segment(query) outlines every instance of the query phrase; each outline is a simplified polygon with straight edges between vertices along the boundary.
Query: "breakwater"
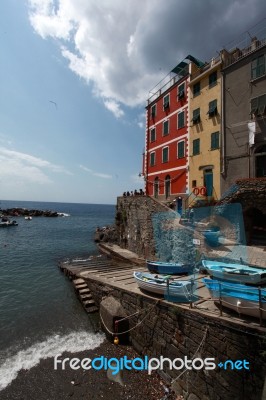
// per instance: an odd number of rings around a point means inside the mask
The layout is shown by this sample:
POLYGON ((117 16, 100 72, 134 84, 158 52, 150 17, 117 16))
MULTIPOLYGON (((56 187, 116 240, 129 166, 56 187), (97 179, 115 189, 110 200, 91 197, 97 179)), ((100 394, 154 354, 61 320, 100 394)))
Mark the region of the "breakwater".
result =
POLYGON ((41 216, 48 217, 55 217, 67 215, 65 214, 50 210, 39 210, 35 209, 17 208, 9 208, 7 209, 0 209, 0 215, 5 216, 12 216, 16 217, 25 216, 32 216, 37 217, 41 216))

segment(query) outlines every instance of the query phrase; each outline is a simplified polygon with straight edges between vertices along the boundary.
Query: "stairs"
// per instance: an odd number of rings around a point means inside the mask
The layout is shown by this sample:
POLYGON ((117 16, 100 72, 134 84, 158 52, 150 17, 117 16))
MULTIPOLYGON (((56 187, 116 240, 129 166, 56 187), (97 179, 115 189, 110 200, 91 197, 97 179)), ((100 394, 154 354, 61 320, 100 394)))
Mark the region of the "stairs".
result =
POLYGON ((91 313, 96 312, 98 311, 98 307, 96 306, 95 301, 94 301, 90 290, 87 284, 83 278, 80 278, 73 280, 74 287, 77 292, 79 299, 87 313, 91 313))

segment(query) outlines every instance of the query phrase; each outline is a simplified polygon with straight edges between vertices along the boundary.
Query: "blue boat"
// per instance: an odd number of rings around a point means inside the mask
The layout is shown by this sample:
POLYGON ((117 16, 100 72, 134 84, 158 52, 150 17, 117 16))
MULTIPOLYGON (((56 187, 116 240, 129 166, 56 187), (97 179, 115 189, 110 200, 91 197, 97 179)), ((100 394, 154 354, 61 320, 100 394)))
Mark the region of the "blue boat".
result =
POLYGON ((161 274, 171 274, 169 275, 176 274, 185 274, 192 273, 193 269, 193 266, 189 264, 174 263, 170 262, 154 261, 146 260, 146 264, 150 272, 153 272, 161 274))
POLYGON ((188 302, 193 300, 195 296, 193 294, 196 288, 196 284, 191 280, 174 280, 169 276, 160 276, 148 273, 142 272, 134 272, 133 275, 137 283, 140 288, 149 292, 156 294, 164 295, 167 300, 178 302, 188 302))
POLYGON ((217 301, 223 306, 233 310, 240 314, 246 315, 259 318, 266 319, 266 289, 263 289, 251 287, 241 284, 224 282, 205 278, 202 279, 204 283, 208 289, 212 298, 217 301))
POLYGON ((213 276, 215 279, 219 279, 231 282, 236 282, 257 285, 266 283, 266 269, 252 267, 239 264, 228 263, 215 261, 206 260, 202 260, 203 269, 207 271, 209 275, 213 276))

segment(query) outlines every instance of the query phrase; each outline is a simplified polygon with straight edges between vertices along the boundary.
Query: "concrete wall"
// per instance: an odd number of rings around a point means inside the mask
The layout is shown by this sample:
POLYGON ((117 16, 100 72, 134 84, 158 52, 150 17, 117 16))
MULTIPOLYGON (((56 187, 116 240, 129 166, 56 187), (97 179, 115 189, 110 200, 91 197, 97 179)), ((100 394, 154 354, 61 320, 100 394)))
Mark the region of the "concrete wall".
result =
MULTIPOLYGON (((129 319, 131 329, 146 315, 144 321, 136 328, 130 332, 132 344, 136 351, 143 356, 158 357, 163 356, 171 359, 189 357, 214 357, 217 363, 226 361, 227 359, 240 360, 246 359, 250 364, 250 370, 226 370, 218 368, 210 371, 189 371, 181 375, 179 379, 173 383, 173 387, 177 393, 183 395, 186 400, 260 400, 264 382, 265 372, 265 331, 242 323, 237 324, 225 318, 220 319, 205 312, 193 309, 193 310, 162 301, 158 303, 153 299, 141 294, 136 294, 120 289, 113 288, 88 279, 87 282, 98 305, 104 296, 110 295, 119 300, 128 316, 143 309, 149 310, 140 316, 129 319), (206 336, 204 342, 203 338, 207 329, 206 336)), ((164 368, 163 375, 170 383, 179 375, 180 371, 174 371, 164 368)))

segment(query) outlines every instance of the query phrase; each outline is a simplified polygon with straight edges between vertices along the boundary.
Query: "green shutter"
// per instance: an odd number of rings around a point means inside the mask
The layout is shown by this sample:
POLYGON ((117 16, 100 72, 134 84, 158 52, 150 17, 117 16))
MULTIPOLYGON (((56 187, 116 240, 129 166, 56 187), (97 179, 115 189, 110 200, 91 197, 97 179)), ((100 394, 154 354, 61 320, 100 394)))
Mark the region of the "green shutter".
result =
POLYGON ((186 142, 182 141, 178 143, 178 158, 183 158, 185 155, 185 143, 186 142))
POLYGON ((193 119, 192 117, 193 124, 199 123, 200 121, 200 108, 193 110, 193 119))
POLYGON ((200 94, 200 82, 197 83, 193 85, 193 96, 195 97, 200 94))
POLYGON ((217 71, 213 72, 213 73, 209 75, 209 87, 212 87, 216 85, 217 81, 217 71))
POLYGON ((169 108, 170 99, 169 94, 165 96, 163 100, 163 105, 164 109, 169 108))
POLYGON ((215 132, 211 134, 211 150, 214 150, 219 148, 219 132, 215 132))
POLYGON ((151 152, 153 153, 150 153, 150 166, 154 166, 155 164, 155 152, 151 152))
POLYGON ((164 148, 163 149, 163 161, 162 159, 163 163, 168 162, 168 147, 164 148))
POLYGON ((265 55, 261 55, 252 61, 251 66, 251 79, 255 79, 260 77, 264 75, 265 73, 265 55))
POLYGON ((200 152, 200 139, 197 139, 193 140, 193 155, 198 155, 200 152))
POLYGON ((210 102, 209 105, 209 110, 207 114, 209 114, 209 117, 213 117, 213 116, 217 115, 217 100, 214 100, 210 102))
POLYGON ((163 124, 163 135, 167 135, 169 132, 169 121, 167 120, 168 121, 164 121, 163 124))
POLYGON ((182 113, 181 111, 178 115, 178 128, 181 128, 185 126, 185 122, 184 115, 185 115, 184 110, 182 113))

